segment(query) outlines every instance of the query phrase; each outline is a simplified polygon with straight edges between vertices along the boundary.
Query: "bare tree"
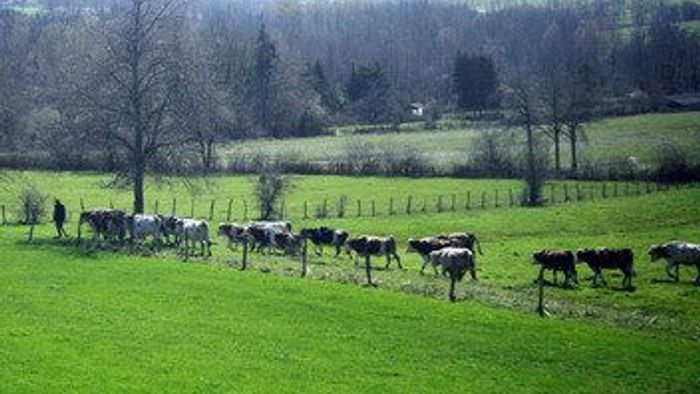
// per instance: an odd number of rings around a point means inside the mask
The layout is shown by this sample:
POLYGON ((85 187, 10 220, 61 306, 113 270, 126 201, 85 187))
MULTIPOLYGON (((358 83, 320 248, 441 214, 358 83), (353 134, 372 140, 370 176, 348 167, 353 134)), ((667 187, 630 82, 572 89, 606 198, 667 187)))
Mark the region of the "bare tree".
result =
POLYGON ((144 179, 149 163, 161 150, 181 141, 179 118, 172 116, 173 102, 182 83, 183 65, 179 61, 178 53, 181 48, 178 44, 182 24, 181 16, 182 4, 180 0, 130 0, 124 9, 120 10, 117 18, 106 22, 102 31, 102 51, 94 56, 94 68, 89 83, 77 88, 85 104, 91 106, 93 117, 105 119, 109 125, 104 132, 107 139, 113 141, 126 152, 128 159, 128 171, 133 187, 133 211, 139 213, 144 211, 144 179))
POLYGON ((28 241, 32 241, 33 239, 35 225, 37 225, 46 212, 45 203, 48 197, 42 193, 34 186, 29 186, 22 190, 19 197, 19 206, 22 223, 29 226, 28 241))

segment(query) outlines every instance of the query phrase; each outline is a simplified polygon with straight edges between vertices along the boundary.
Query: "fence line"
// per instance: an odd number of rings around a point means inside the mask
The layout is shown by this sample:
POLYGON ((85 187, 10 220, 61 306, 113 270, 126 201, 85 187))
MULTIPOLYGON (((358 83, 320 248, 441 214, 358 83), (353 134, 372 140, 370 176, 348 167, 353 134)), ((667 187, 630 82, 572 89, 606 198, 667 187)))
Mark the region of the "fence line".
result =
MULTIPOLYGON (((467 212, 476 209, 483 210, 524 206, 524 194, 516 192, 514 188, 495 188, 490 191, 481 189, 480 200, 472 201, 472 191, 466 191, 461 194, 452 193, 448 195, 439 194, 432 197, 422 196, 422 202, 411 193, 401 199, 391 195, 382 200, 382 205, 375 199, 369 199, 369 209, 363 209, 363 199, 357 199, 355 217, 370 217, 425 214, 451 212, 467 212)), ((557 205, 581 201, 594 201, 662 192, 672 189, 669 185, 644 182, 606 182, 582 184, 572 183, 549 184, 542 190, 544 199, 543 205, 557 205)), ((339 197, 335 202, 335 211, 330 211, 328 198, 324 198, 319 205, 305 200, 298 206, 291 205, 286 201, 281 201, 278 206, 280 217, 286 219, 306 219, 343 218, 351 216, 353 212, 347 212, 348 197, 339 197), (309 205, 316 208, 316 212, 309 212, 309 205)), ((190 217, 196 217, 199 208, 202 217, 211 220, 219 219, 228 221, 249 219, 248 202, 244 199, 238 200, 228 199, 224 205, 217 205, 217 199, 208 200, 208 213, 201 204, 203 201, 191 197, 189 211, 190 217), (215 210, 217 206, 221 207, 219 211, 215 210)), ((0 224, 10 224, 10 205, 0 203, 0 224)), ((81 211, 87 208, 96 208, 104 206, 91 201, 86 201, 81 197, 78 204, 81 211)), ((160 214, 161 202, 155 199, 150 213, 160 214)), ((172 198, 170 214, 177 215, 177 198, 172 198)), ((107 202, 110 208, 116 207, 111 197, 107 202)), ((68 206, 69 217, 77 217, 68 206)), ((698 187, 698 184, 691 184, 686 187, 698 187)))

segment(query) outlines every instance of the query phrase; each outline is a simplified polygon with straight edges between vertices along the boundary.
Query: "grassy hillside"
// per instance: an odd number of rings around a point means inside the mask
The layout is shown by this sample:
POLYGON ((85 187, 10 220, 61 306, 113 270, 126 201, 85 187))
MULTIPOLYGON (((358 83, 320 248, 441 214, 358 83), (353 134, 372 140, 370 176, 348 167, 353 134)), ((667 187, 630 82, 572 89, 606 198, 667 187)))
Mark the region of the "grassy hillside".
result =
MULTIPOLYGON (((232 270, 216 265, 185 264, 169 258, 138 258, 107 252, 89 256, 55 245, 20 243, 21 230, 0 228, 0 300, 0 363, 0 392, 66 392, 112 391, 377 392, 444 392, 563 391, 598 392, 609 389, 618 392, 693 392, 700 389, 698 365, 699 342, 662 334, 650 335, 639 331, 554 319, 543 320, 524 313, 491 308, 472 302, 452 304, 432 299, 313 280, 303 280, 232 270)), ((44 227, 40 236, 49 236, 44 227)))
MULTIPOLYGON (((346 135, 299 139, 275 140, 258 140, 230 145, 222 148, 221 155, 225 162, 232 156, 256 153, 266 156, 281 157, 311 161, 328 161, 341 155, 351 141, 358 139, 382 146, 407 146, 422 152, 432 162, 442 166, 450 165, 455 162, 463 162, 468 156, 475 137, 485 130, 492 130, 494 126, 481 126, 469 123, 465 128, 433 131, 416 131, 393 134, 371 135, 346 135)), ((653 114, 605 119, 588 125, 585 130, 587 138, 580 150, 581 161, 606 161, 633 156, 643 165, 654 165, 660 144, 669 143, 680 146, 689 156, 694 163, 700 163, 700 115, 697 111, 685 113, 653 114)), ((563 165, 569 165, 569 147, 564 144, 562 153, 563 165)))

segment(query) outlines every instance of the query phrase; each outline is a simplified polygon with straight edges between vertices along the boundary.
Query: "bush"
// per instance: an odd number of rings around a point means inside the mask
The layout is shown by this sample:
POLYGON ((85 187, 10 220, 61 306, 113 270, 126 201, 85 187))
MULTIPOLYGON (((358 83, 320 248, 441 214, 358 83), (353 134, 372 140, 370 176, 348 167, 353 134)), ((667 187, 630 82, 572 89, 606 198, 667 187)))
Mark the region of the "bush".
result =
POLYGON ((475 139, 468 156, 469 167, 473 169, 484 176, 495 177, 514 177, 518 175, 517 154, 512 147, 517 145, 513 134, 505 131, 487 131, 482 133, 475 139))
POLYGON ((275 219, 278 212, 277 208, 279 203, 291 188, 291 178, 280 174, 275 168, 267 167, 262 170, 257 180, 254 191, 255 197, 259 207, 261 220, 270 220, 275 219))
POLYGON ((34 186, 25 187, 20 193, 19 198, 19 214, 21 223, 30 226, 28 240, 31 241, 33 237, 34 226, 39 223, 46 213, 45 205, 47 198, 47 196, 43 194, 34 186))
POLYGON ((653 174, 655 179, 659 182, 664 183, 678 183, 695 181, 700 179, 699 169, 697 165, 694 169, 690 164, 687 155, 679 146, 672 144, 664 144, 659 146, 656 156, 657 167, 653 174))

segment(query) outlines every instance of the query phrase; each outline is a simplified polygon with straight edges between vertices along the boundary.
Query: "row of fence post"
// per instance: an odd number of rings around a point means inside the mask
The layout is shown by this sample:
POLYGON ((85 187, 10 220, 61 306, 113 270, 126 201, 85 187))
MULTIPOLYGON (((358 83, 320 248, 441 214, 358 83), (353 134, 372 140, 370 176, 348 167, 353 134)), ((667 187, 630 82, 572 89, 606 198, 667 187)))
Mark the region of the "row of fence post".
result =
MULTIPOLYGON (((558 186, 554 184, 548 185, 544 194, 548 204, 555 204, 576 201, 603 199, 615 197, 646 194, 669 189, 669 185, 636 182, 632 183, 605 182, 597 184, 585 184, 577 183, 573 185, 565 183, 558 186)), ((402 211, 407 215, 431 212, 440 213, 450 211, 455 213, 458 209, 458 195, 453 193, 448 195, 436 195, 430 204, 428 197, 422 197, 422 204, 416 202, 415 196, 407 195, 404 209, 400 208, 399 201, 393 196, 388 197, 388 205, 385 214, 392 216, 398 214, 402 211)), ((463 209, 466 211, 478 208, 485 209, 489 207, 497 208, 518 206, 522 204, 522 194, 517 193, 513 188, 508 188, 506 200, 502 190, 497 189, 491 192, 481 191, 480 199, 474 201, 471 191, 467 191, 464 197, 463 209)), ((337 200, 335 216, 329 210, 329 201, 326 197, 315 213, 315 218, 324 218, 333 216, 341 218, 346 216, 346 196, 337 200)), ((362 199, 356 199, 356 217, 366 216, 375 217, 380 215, 376 199, 369 200, 369 212, 365 212, 362 199)), ((226 221, 234 220, 234 199, 228 199, 225 214, 226 221)), ((213 220, 218 217, 216 210, 217 203, 216 199, 212 199, 209 204, 207 218, 213 220)), ((287 210, 286 201, 281 201, 278 212, 280 218, 294 217, 287 210)), ((248 221, 248 204, 246 200, 242 200, 242 214, 237 218, 248 221)), ((311 218, 308 201, 303 201, 302 219, 307 219, 311 218)), ((0 205, 0 217, 2 225, 8 223, 5 205, 0 205)), ((193 197, 190 201, 189 217, 195 217, 197 202, 193 197)), ((173 197, 170 212, 173 216, 177 215, 178 199, 173 197)), ((159 214, 162 208, 158 200, 154 200, 153 213, 159 214)), ((84 199, 80 197, 79 202, 81 211, 85 210, 86 205, 84 199)), ((109 207, 114 209, 114 203, 110 198, 109 207)))

